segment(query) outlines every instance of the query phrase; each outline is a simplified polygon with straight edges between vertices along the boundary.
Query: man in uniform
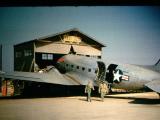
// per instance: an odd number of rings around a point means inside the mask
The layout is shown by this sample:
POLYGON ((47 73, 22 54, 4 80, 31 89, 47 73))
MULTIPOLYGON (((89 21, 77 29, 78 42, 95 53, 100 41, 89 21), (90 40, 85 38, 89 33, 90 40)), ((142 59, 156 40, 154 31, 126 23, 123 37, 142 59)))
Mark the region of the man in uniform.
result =
POLYGON ((104 101, 104 98, 105 94, 109 92, 108 85, 108 83, 107 85, 104 81, 100 83, 99 86, 98 92, 102 95, 101 96, 102 101, 104 101))
POLYGON ((90 102, 91 102, 91 91, 94 90, 94 85, 93 87, 92 81, 88 81, 88 83, 85 87, 85 93, 87 93, 87 101, 90 102))

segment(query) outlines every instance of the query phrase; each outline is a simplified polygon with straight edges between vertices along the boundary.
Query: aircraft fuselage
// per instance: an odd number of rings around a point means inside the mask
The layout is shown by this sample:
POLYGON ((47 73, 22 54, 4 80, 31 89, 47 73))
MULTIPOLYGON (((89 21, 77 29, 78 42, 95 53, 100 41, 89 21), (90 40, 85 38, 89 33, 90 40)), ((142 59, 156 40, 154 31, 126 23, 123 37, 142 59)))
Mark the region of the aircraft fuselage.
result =
POLYGON ((97 86, 96 78, 97 79, 103 79, 106 81, 107 81, 112 84, 112 86, 116 88, 127 89, 139 89, 144 88, 144 85, 149 82, 153 80, 160 80, 160 75, 158 72, 135 65, 125 64, 110 63, 102 60, 100 59, 91 58, 83 56, 73 55, 69 55, 62 57, 63 61, 59 62, 60 67, 66 71, 65 74, 68 73, 72 73, 70 74, 76 76, 75 79, 78 79, 82 85, 86 85, 89 79, 93 81, 95 86, 97 86), (98 71, 96 70, 102 71, 101 73, 99 72, 100 75, 98 76, 98 71), (98 64, 98 62, 103 63, 104 63, 104 65, 102 64, 98 64), (104 66, 105 64, 105 68, 104 66))

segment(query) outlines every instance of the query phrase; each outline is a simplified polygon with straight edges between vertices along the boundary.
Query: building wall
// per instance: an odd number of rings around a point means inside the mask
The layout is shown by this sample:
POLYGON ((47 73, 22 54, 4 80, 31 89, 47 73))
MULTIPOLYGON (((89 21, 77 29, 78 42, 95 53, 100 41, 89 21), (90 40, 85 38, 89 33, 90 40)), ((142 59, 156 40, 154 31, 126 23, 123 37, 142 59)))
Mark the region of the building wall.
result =
POLYGON ((34 42, 29 42, 27 43, 15 46, 14 47, 14 70, 16 71, 20 71, 33 72, 34 70, 34 42))
POLYGON ((71 45, 63 44, 59 44, 52 43, 45 45, 41 46, 37 46, 36 44, 36 47, 35 52, 48 53, 59 53, 62 54, 60 53, 67 54, 68 54, 70 50, 71 45))
POLYGON ((51 65, 56 65, 57 60, 64 55, 68 54, 72 54, 83 55, 88 57, 92 57, 101 58, 102 52, 102 48, 103 46, 91 39, 80 33, 76 31, 71 31, 73 32, 66 33, 63 35, 56 35, 56 36, 38 39, 31 41, 27 42, 14 46, 14 70, 17 71, 25 71, 29 72, 33 71, 37 71, 37 64, 40 69, 46 68, 44 67, 51 65))
POLYGON ((84 55, 88 57, 94 57, 101 58, 101 49, 87 45, 81 46, 83 45, 73 45, 61 43, 51 43, 38 45, 33 42, 29 42, 27 43, 22 44, 15 46, 14 47, 14 71, 20 71, 31 72, 35 71, 35 67, 37 64, 39 68, 42 69, 47 68, 45 67, 51 65, 55 66, 58 59, 64 55, 69 54, 72 46, 76 54, 80 55, 84 55))

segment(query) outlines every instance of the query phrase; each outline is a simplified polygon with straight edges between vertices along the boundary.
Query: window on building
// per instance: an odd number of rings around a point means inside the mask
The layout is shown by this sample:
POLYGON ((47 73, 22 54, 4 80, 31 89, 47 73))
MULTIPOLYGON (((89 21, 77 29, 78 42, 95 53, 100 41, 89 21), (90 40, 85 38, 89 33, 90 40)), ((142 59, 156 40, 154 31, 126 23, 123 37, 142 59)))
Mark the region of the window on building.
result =
POLYGON ((42 54, 42 60, 47 60, 47 54, 42 54))
POLYGON ((53 60, 53 54, 48 54, 48 60, 53 60))
POLYGON ((53 54, 42 54, 42 60, 53 60, 53 54))
POLYGON ((24 50, 24 56, 31 56, 32 55, 32 51, 30 50, 24 50))
POLYGON ((22 57, 22 52, 16 52, 16 58, 22 57))

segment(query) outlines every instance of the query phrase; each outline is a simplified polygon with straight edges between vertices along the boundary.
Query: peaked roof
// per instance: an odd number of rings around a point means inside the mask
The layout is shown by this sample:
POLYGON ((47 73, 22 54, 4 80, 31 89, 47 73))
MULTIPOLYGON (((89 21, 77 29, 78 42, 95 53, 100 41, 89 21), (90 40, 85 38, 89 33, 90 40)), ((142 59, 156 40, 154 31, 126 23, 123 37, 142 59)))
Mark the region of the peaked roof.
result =
MULTIPOLYGON (((42 37, 40 37, 30 41, 24 42, 25 43, 35 41, 36 42, 37 41, 44 40, 48 41, 47 40, 58 37, 62 35, 68 34, 69 33, 73 34, 76 33, 80 35, 84 38, 87 38, 89 41, 86 40, 87 43, 92 43, 98 45, 102 47, 106 47, 107 46, 103 44, 97 41, 97 40, 90 36, 84 33, 78 29, 77 28, 73 28, 73 29, 66 30, 62 32, 57 33, 42 37)), ((16 44, 18 45, 23 44, 23 43, 19 43, 21 44, 16 44)), ((82 40, 85 41, 85 39, 82 40)))

